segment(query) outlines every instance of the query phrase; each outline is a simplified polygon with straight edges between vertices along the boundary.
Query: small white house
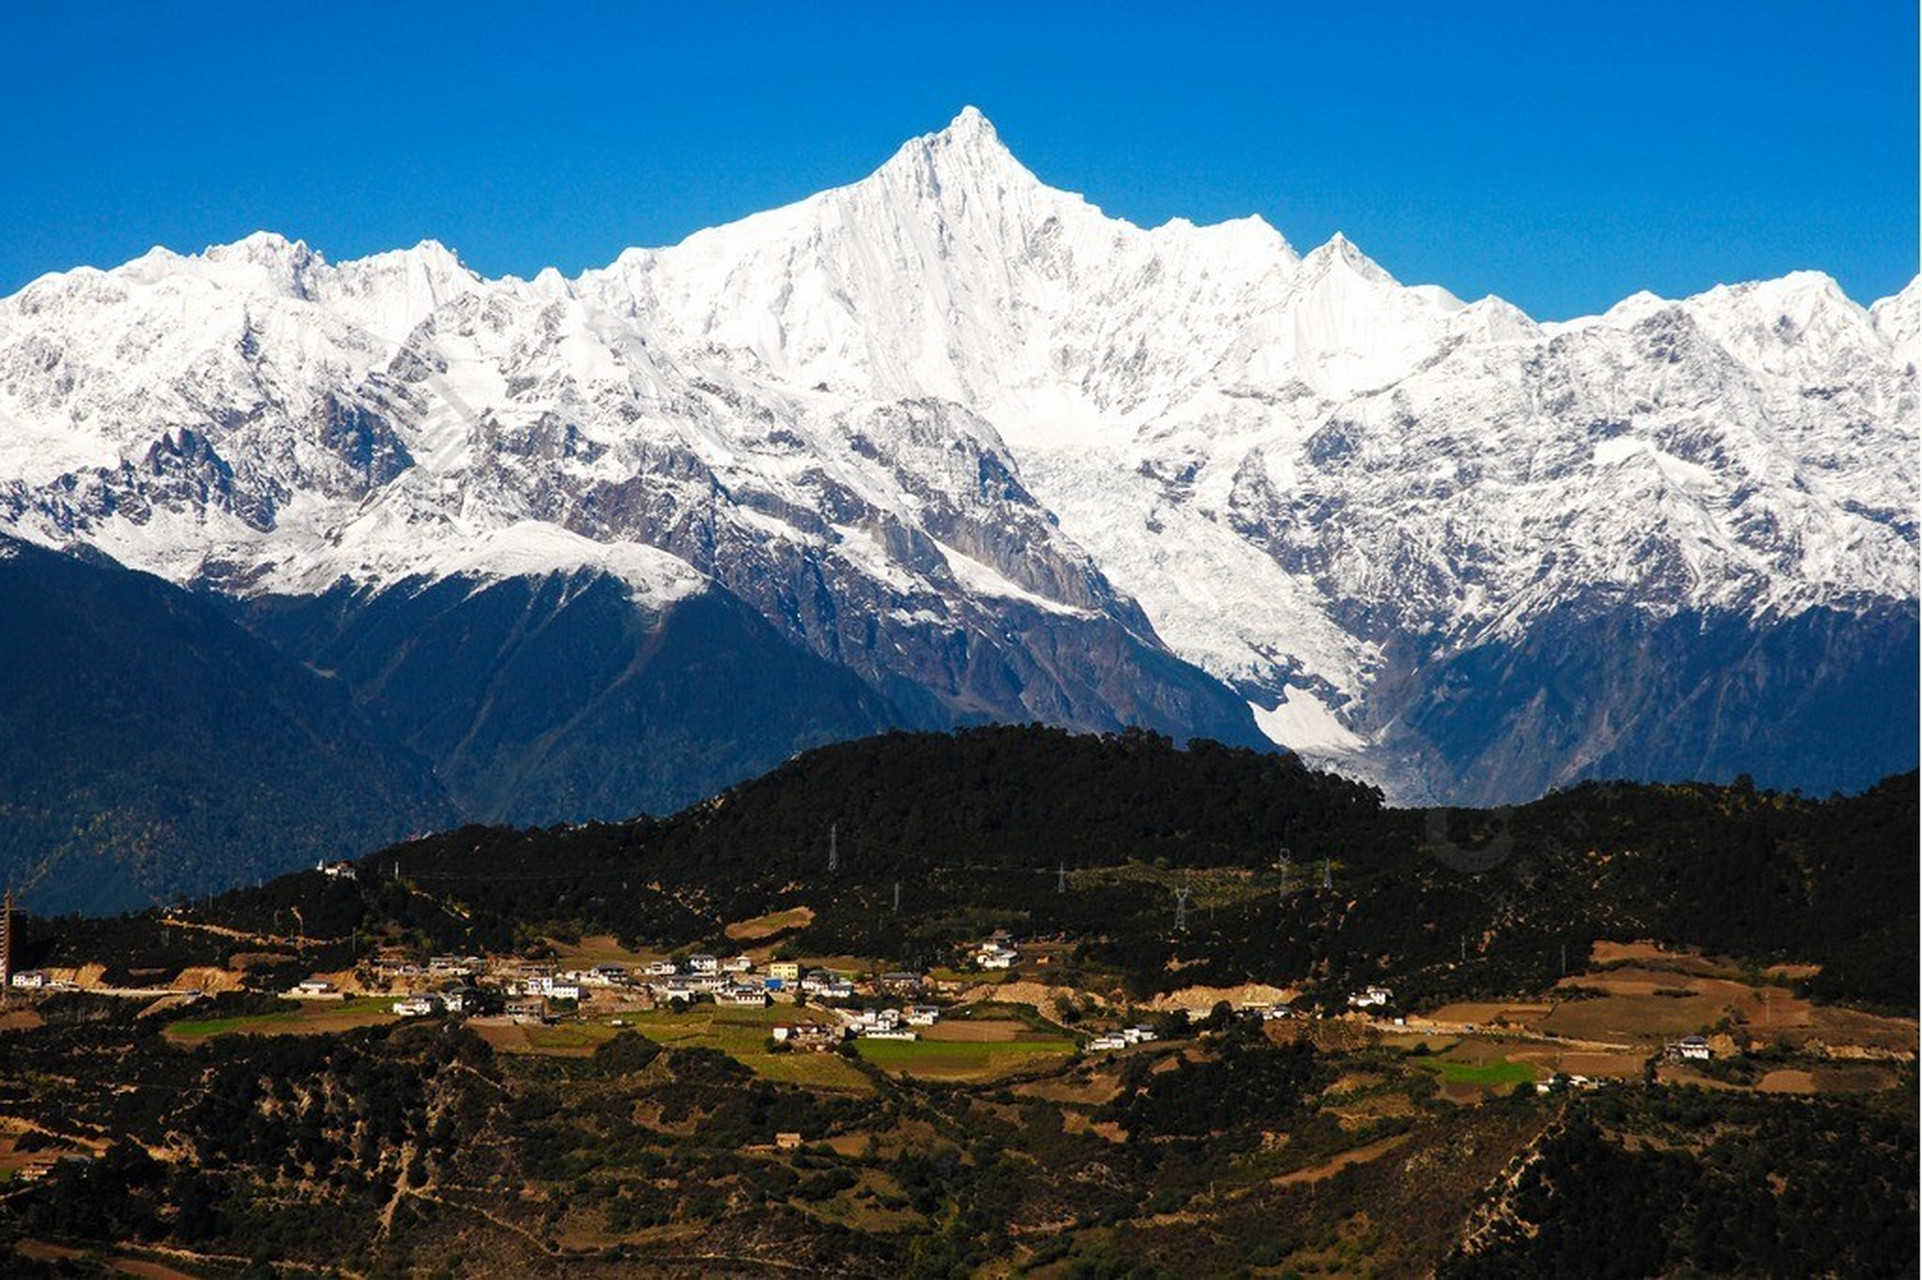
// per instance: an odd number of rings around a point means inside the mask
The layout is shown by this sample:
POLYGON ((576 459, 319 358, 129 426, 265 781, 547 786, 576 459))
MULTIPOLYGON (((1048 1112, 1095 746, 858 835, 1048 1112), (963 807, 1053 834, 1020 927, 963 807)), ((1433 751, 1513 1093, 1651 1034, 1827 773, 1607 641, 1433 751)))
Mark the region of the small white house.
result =
POLYGON ((391 1007, 394 1014, 404 1017, 411 1017, 432 1015, 439 1010, 440 1002, 436 997, 422 995, 405 998, 394 1002, 391 1007))
POLYGON ((720 972, 720 963, 716 957, 706 954, 696 954, 688 957, 688 967, 690 972, 697 975, 714 975, 720 972))
POLYGON ((724 960, 721 964, 720 969, 724 974, 736 975, 749 973, 753 971, 754 965, 751 959, 743 955, 737 955, 724 960))
POLYGON ((538 975, 527 979, 525 986, 525 994, 540 996, 555 1000, 572 1000, 577 1002, 583 998, 583 989, 578 982, 546 975, 538 975))
POLYGON ((1010 969, 1018 959, 1018 952, 1010 948, 996 944, 990 944, 981 948, 974 957, 977 964, 984 969, 1010 969))
POLYGON ((11 980, 13 987, 21 989, 38 990, 49 986, 49 977, 44 971, 36 970, 27 970, 13 974, 11 980))
POLYGON ((1385 1006, 1393 1001, 1393 991, 1387 987, 1370 986, 1361 992, 1352 994, 1348 997, 1349 1006, 1357 1008, 1380 1007, 1385 1006))
POLYGON ((673 960, 663 959, 648 963, 643 970, 644 976, 651 977, 673 977, 679 972, 678 967, 673 960))
POLYGON ((924 1005, 918 1005, 910 1008, 905 1015, 905 1020, 909 1026, 934 1026, 939 1020, 941 1011, 938 1006, 924 1005))
POLYGON ((321 860, 315 869, 331 879, 357 880, 357 870, 353 863, 346 861, 331 861, 321 860))
POLYGON ((1679 1057, 1688 1060, 1709 1060, 1713 1055, 1706 1038, 1699 1035, 1684 1036, 1676 1045, 1676 1052, 1679 1057))
POLYGON ((478 1011, 480 1004, 480 993, 476 988, 460 985, 452 985, 443 990, 439 995, 447 1011, 455 1013, 469 1013, 478 1011))
POLYGON ((332 996, 337 993, 333 983, 324 979, 310 978, 298 982, 290 994, 298 998, 316 998, 332 996))
POLYGON ((1129 1042, 1120 1034, 1111 1033, 1094 1037, 1086 1045, 1087 1050, 1093 1052, 1112 1051, 1127 1047, 1129 1042))

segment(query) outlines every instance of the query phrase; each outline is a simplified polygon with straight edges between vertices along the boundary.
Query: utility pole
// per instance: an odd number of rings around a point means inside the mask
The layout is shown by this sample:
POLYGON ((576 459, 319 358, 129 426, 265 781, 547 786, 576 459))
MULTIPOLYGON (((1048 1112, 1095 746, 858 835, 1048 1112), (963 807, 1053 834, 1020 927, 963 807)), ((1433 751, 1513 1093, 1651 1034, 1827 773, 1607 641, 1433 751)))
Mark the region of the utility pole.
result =
POLYGON ((1184 885, 1179 887, 1175 890, 1177 901, 1175 920, 1175 931, 1186 931, 1186 914, 1187 904, 1191 891, 1189 887, 1184 885))
POLYGON ((830 837, 830 847, 828 865, 828 873, 832 875, 838 873, 838 823, 831 824, 830 837))
POLYGON ((1331 858, 1325 855, 1323 861, 1322 888, 1327 890, 1332 888, 1332 863, 1331 858))
POLYGON ((1057 883, 1056 890, 1057 894, 1065 894, 1067 887, 1066 876, 1065 859, 1059 863, 1057 871, 1057 883))
POLYGON ((901 884, 898 880, 893 883, 893 911, 898 914, 900 909, 901 889, 901 884))
POLYGON ((0 1002, 10 1000, 14 945, 14 928, 13 924, 14 900, 10 885, 5 892, 4 900, 0 904, 0 1002))

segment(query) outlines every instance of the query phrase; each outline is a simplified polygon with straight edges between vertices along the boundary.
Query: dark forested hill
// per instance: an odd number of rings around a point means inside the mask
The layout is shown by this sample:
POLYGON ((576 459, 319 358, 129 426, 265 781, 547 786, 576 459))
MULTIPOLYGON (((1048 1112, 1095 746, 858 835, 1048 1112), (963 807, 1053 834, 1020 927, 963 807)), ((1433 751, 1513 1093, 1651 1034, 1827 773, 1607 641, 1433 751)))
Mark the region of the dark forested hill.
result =
MULTIPOLYGON (((1597 939, 1653 938, 1761 961, 1798 959, 1823 965, 1818 989, 1910 1008, 1916 1004, 1917 776, 1905 774, 1855 797, 1820 800, 1740 786, 1590 784, 1511 811, 1383 809, 1374 791, 1273 755, 1132 733, 1091 738, 1043 728, 992 728, 948 734, 895 734, 819 749, 667 820, 528 830, 472 826, 411 842, 367 858, 361 894, 336 895, 334 930, 345 933, 362 913, 399 920, 439 944, 509 945, 529 928, 600 931, 666 944, 719 942, 723 923, 798 904, 815 912, 803 942, 812 949, 934 962, 986 927, 1076 939, 1083 962, 1119 969, 1143 991, 1177 982, 1310 981, 1336 993, 1350 983, 1391 978, 1410 998, 1522 990, 1555 978, 1597 939), (1183 929, 1172 928, 1176 889, 1195 895, 1183 929)), ((261 916, 315 889, 299 880, 230 896, 227 909, 261 916)))
POLYGON ((123 909, 273 874, 319 856, 339 857, 451 821, 452 813, 426 763, 373 729, 340 687, 263 643, 228 617, 223 608, 152 576, 76 559, 0 536, 0 871, 40 911, 123 909))

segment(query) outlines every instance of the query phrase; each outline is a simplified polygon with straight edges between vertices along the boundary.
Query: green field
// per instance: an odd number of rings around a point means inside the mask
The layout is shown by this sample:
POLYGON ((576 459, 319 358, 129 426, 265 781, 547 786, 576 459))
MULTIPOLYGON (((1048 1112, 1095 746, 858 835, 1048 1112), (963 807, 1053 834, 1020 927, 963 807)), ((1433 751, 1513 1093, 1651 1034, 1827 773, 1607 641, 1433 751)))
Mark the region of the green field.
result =
POLYGON ((1036 1039, 988 1042, 914 1040, 910 1041, 857 1039, 856 1046, 862 1058, 886 1069, 929 1078, 963 1080, 981 1080, 1021 1070, 1072 1055, 1077 1047, 1073 1041, 1060 1039, 1036 1039))
POLYGON ((791 1007, 777 1006, 764 1009, 724 1009, 709 1005, 697 1005, 683 1014, 659 1010, 620 1014, 627 1027, 666 1047, 711 1048, 725 1052, 767 1079, 813 1087, 870 1091, 873 1085, 859 1069, 834 1053, 768 1053, 767 1041, 775 1025, 805 1020, 791 1007))
POLYGON ((367 1000, 348 1002, 315 1002, 299 1009, 255 1015, 208 1019, 187 1019, 172 1023, 164 1029, 167 1037, 180 1041, 196 1041, 219 1035, 236 1034, 274 1035, 287 1034, 312 1034, 342 1031, 397 1020, 385 1000, 367 1000))
POLYGON ((1500 1087, 1535 1082, 1536 1070, 1529 1064, 1500 1060, 1479 1064, 1429 1058, 1414 1060, 1421 1066, 1439 1074, 1444 1081, 1449 1083, 1490 1087, 1500 1087))

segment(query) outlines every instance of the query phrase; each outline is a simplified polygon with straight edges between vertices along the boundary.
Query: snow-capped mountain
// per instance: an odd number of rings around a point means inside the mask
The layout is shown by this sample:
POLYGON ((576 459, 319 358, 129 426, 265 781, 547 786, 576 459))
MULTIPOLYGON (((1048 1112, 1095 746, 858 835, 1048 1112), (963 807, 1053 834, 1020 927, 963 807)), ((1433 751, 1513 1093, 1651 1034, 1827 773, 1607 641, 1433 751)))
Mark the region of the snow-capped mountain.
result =
MULTIPOLYGON (((1733 775, 1827 788, 1914 764, 1918 285, 1865 310, 1814 272, 1669 301, 1638 294, 1598 317, 1541 325, 1507 303, 1401 284, 1341 236, 1303 255, 1260 219, 1140 229, 1038 181, 971 108, 859 182, 568 278, 482 280, 436 243, 340 265, 268 233, 187 258, 159 249, 120 268, 51 274, 0 303, 0 529, 52 547, 82 547, 236 603, 263 636, 353 683, 365 706, 436 698, 431 680, 396 695, 390 684, 434 591, 433 617, 509 583, 618 584, 634 645, 693 599, 733 597, 810 659, 851 674, 878 701, 814 730, 1013 719, 1283 743, 1413 801, 1510 800, 1589 774, 1733 775)), ((469 809, 526 818, 571 816, 565 794, 518 800, 507 781, 558 724, 508 735, 469 809)), ((473 726, 402 718, 402 736, 443 769, 473 726)))

